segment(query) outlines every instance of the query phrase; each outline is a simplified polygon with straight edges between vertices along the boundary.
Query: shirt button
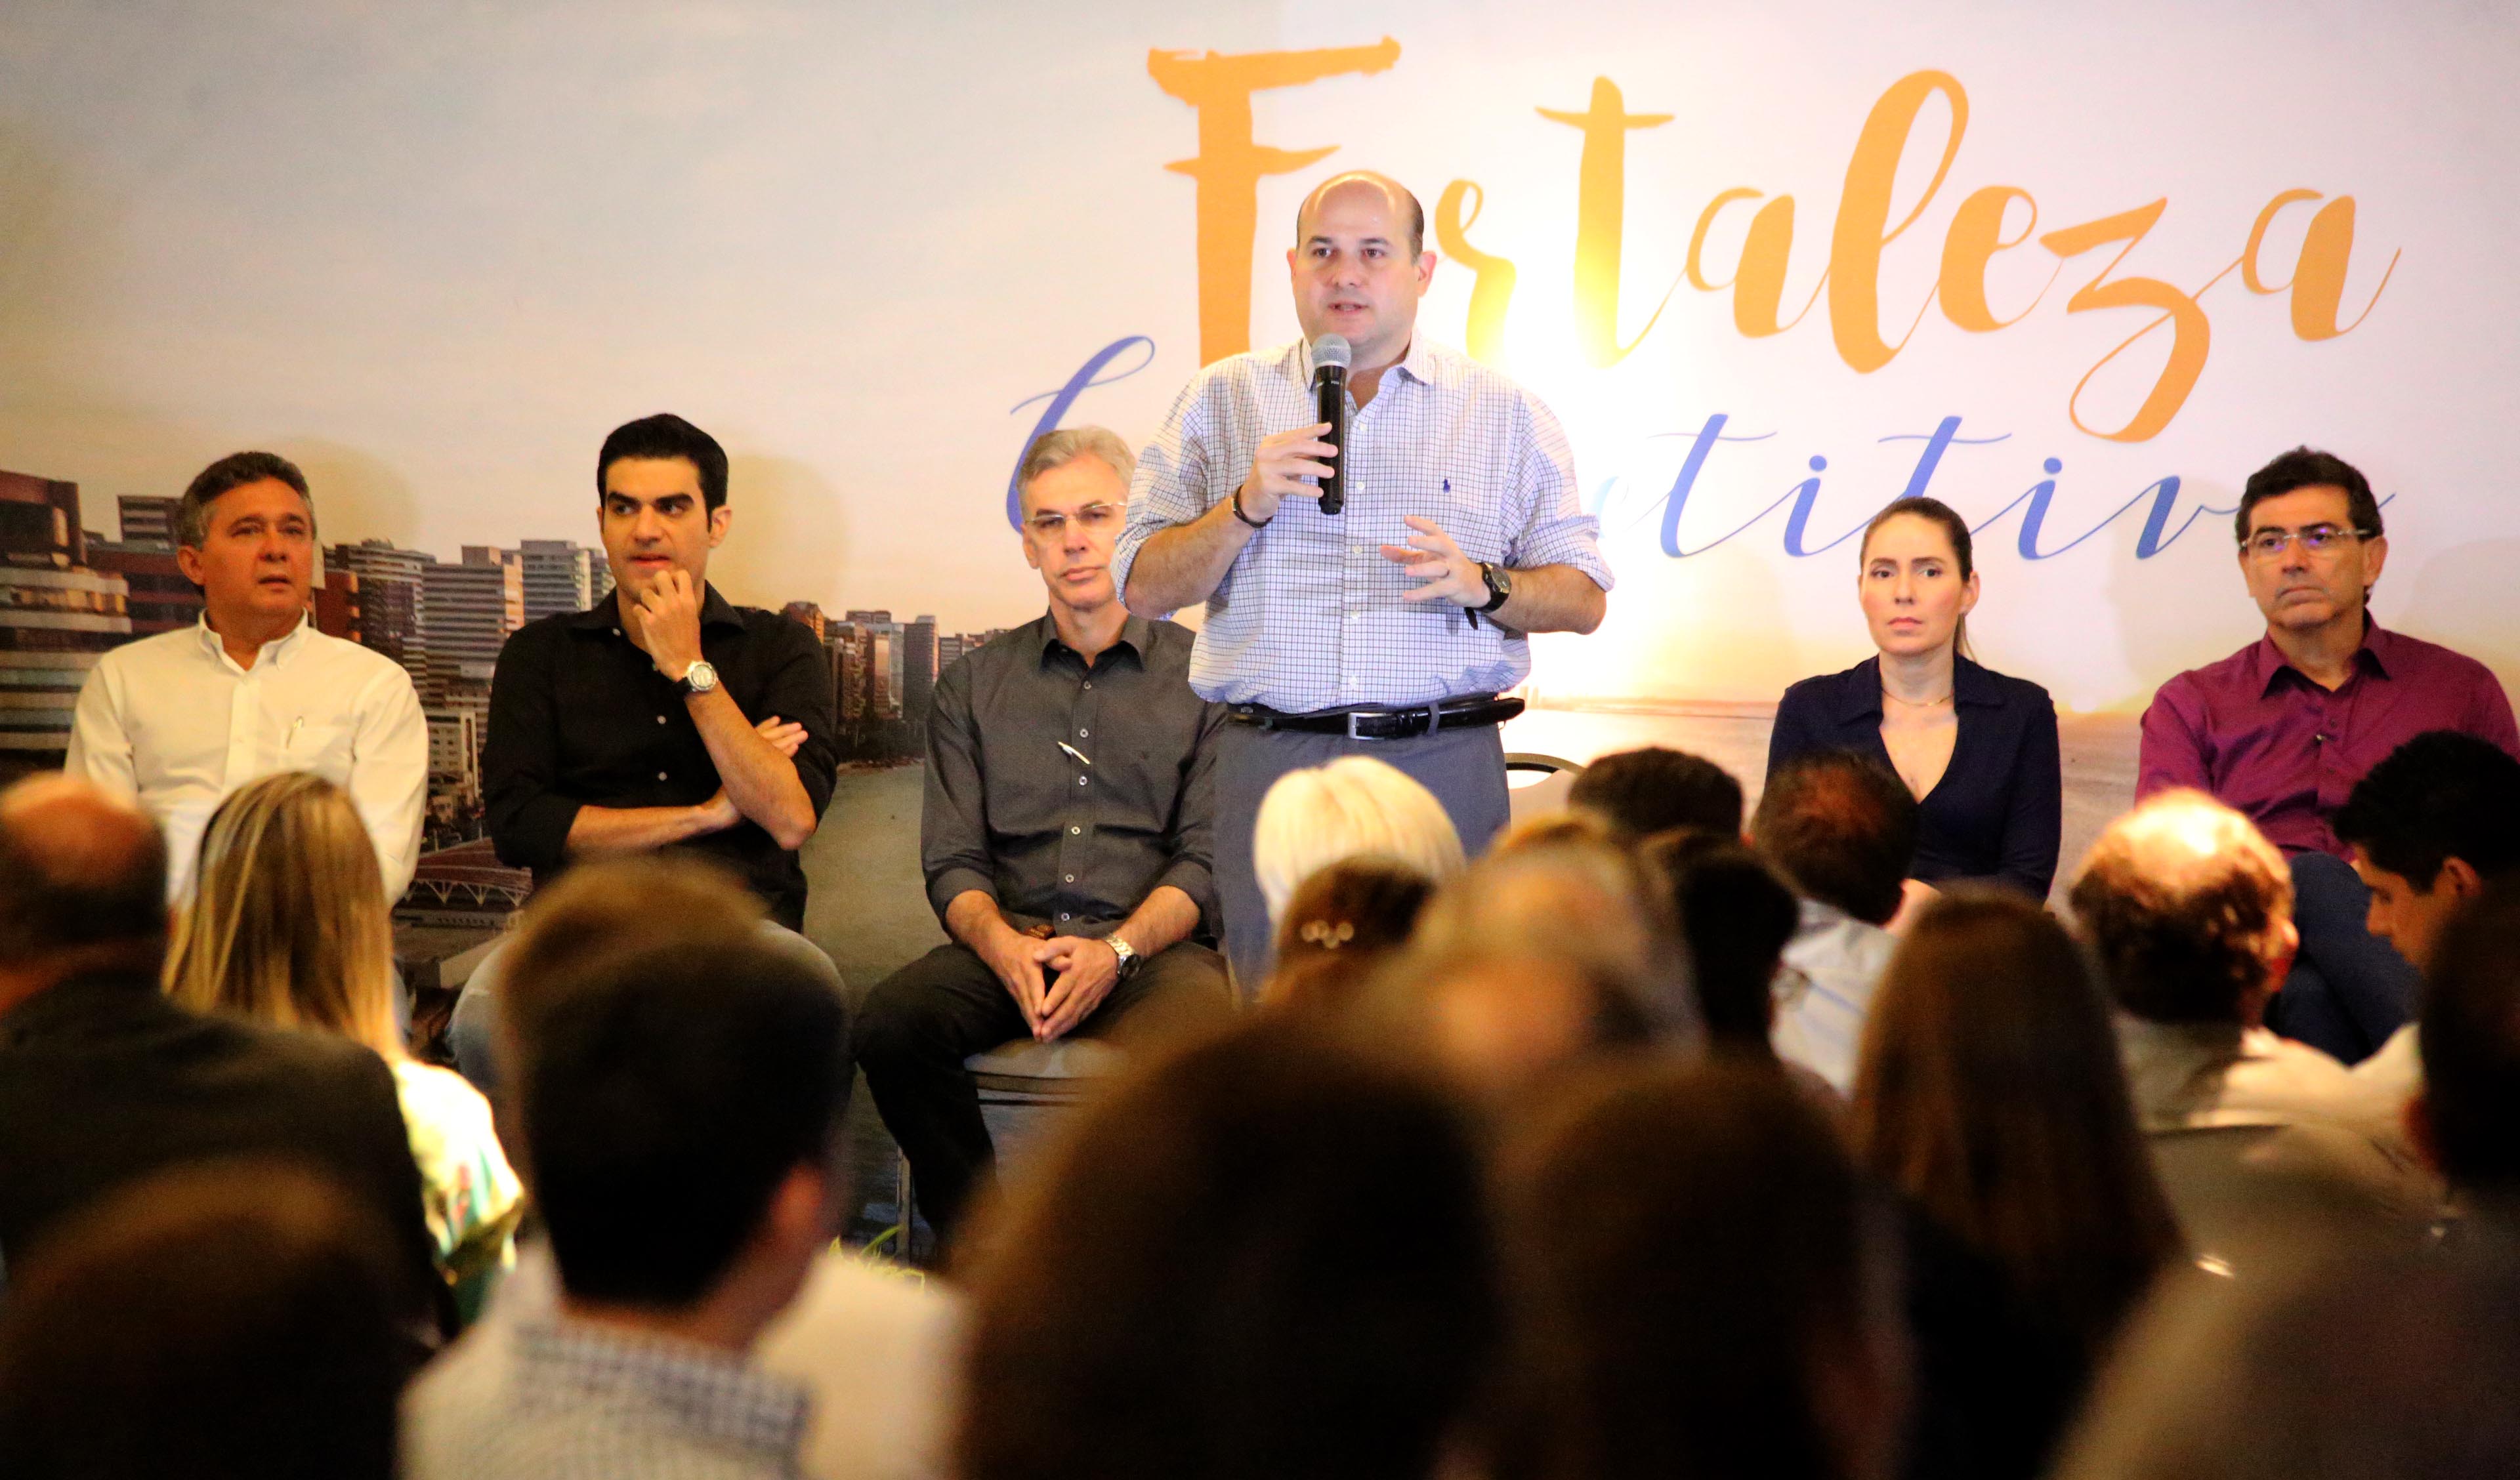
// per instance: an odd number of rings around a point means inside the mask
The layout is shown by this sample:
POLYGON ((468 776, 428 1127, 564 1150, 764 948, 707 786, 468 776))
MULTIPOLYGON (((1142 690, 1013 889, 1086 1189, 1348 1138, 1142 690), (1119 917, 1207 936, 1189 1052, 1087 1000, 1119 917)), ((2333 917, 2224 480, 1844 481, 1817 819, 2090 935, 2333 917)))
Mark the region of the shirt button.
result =
POLYGON ((1070 883, 1074 882, 1076 876, 1072 874, 1068 874, 1063 876, 1063 881, 1070 883))
POLYGON ((1077 784, 1081 786, 1087 785, 1090 779, 1085 777, 1078 777, 1077 784))
POLYGON ((1351 554, 1362 555, 1366 553, 1366 547, 1360 544, 1351 546, 1351 554))
POLYGON ((660 714, 656 716, 656 724, 663 725, 667 723, 667 716, 660 714))
POLYGON ((1090 730, 1084 728, 1080 728, 1078 734, 1080 739, 1090 737, 1090 730))
POLYGON ((1076 834, 1081 833, 1081 827, 1072 825, 1069 830, 1070 834, 1076 834))
POLYGON ((656 776, 657 782, 664 782, 668 780, 668 773, 660 771, 656 776))
POLYGON ((1082 688, 1089 691, 1094 687, 1091 681, 1087 681, 1082 684, 1082 688))
POLYGON ((1072 915, 1068 913, 1063 913, 1058 917, 1062 920, 1067 920, 1072 919, 1072 915))
POLYGON ((622 636, 622 630, 618 627, 614 627, 611 631, 613 636, 622 636))

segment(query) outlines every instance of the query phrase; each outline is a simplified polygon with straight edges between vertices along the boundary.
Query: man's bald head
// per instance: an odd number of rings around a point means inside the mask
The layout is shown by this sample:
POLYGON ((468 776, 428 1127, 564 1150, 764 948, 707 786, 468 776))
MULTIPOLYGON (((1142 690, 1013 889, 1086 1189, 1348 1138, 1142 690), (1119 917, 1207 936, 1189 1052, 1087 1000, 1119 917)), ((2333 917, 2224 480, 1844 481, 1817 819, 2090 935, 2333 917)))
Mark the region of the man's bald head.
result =
POLYGON ((153 961, 164 952, 167 924, 165 899, 167 857, 163 840, 154 822, 134 805, 84 781, 55 773, 23 781, 0 793, 0 970, 38 967, 52 958, 73 953, 85 956, 123 950, 153 961))
POLYGON ((1356 170, 1339 173, 1321 183, 1304 198, 1297 212, 1295 242, 1299 248, 1308 238, 1312 218, 1318 203, 1333 192, 1354 189, 1369 189, 1381 192, 1389 202, 1394 224, 1406 223, 1409 234, 1409 250, 1412 258, 1424 252, 1424 209, 1415 195, 1392 178, 1373 171, 1356 170))
POLYGON ((2297 939, 2291 922, 2292 891, 2288 865, 2246 817, 2200 791, 2175 790, 2159 794, 2110 825, 2091 850, 2070 892, 2070 901, 2119 1004, 2138 1016, 2164 1022, 2247 1021, 2279 960, 2288 958, 2297 939))

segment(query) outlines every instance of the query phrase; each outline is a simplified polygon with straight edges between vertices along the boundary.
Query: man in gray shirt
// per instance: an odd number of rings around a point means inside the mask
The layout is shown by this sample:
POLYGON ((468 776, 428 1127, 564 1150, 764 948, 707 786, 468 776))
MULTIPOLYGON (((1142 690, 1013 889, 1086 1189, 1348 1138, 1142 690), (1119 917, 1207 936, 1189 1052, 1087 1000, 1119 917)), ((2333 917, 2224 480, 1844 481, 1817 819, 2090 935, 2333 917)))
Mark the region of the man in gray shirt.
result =
POLYGON ((1187 681, 1193 635, 1175 623, 1130 615, 1119 600, 1107 565, 1124 521, 1134 457, 1115 434, 1098 427, 1049 432, 1029 448, 1018 474, 1024 554, 1048 587, 1049 613, 965 656, 940 675, 929 720, 922 858, 930 900, 952 940, 880 982, 864 1005, 856 1048, 880 1114, 911 1162, 922 1211, 944 1239, 994 1158, 966 1056, 1025 1036, 1047 1044, 1071 1035, 1141 1037, 1231 1010, 1225 961, 1214 950, 1210 843, 1216 733, 1225 720, 1222 706, 1200 700, 1187 681))

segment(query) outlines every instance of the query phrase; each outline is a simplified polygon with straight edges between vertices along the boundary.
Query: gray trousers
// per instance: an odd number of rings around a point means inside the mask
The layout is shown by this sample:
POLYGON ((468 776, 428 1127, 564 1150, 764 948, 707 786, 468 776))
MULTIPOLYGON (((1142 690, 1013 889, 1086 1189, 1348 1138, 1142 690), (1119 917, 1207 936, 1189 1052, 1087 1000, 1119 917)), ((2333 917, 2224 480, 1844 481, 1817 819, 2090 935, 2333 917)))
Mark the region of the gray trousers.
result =
POLYGON ((1228 954, 1242 997, 1256 996, 1274 958, 1273 926, 1256 876, 1253 849, 1257 809, 1271 785, 1290 771, 1323 765, 1347 755, 1366 755, 1388 763, 1427 787, 1442 803, 1454 824, 1465 853, 1474 858, 1508 822, 1509 802, 1500 729, 1492 725, 1403 740, 1352 740, 1342 735, 1271 731, 1230 722, 1219 733, 1213 872, 1228 954))

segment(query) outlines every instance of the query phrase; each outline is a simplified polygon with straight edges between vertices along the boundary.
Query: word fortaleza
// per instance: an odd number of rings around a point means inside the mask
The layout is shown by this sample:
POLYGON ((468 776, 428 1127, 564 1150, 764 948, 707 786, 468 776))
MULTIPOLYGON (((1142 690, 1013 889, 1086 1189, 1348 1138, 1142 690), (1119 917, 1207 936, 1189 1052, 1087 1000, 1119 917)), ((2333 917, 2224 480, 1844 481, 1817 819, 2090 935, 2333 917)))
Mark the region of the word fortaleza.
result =
MULTIPOLYGON (((1635 338, 1622 342, 1618 330, 1628 134, 1672 122, 1672 114, 1630 113, 1615 82, 1597 77, 1587 111, 1537 110, 1544 119, 1581 131, 1573 292, 1577 338, 1590 364, 1606 369, 1635 350, 1684 282, 1698 292, 1731 292, 1735 332, 1754 338, 1793 330, 1825 293, 1836 353, 1859 374, 1890 365, 1938 300, 1949 323, 1973 335, 2000 332, 2037 309, 2073 260, 2116 245, 2116 252, 2066 298, 2065 313, 2136 308, 2150 316, 2082 375, 2066 403, 2075 427, 2110 441, 2145 442, 2176 418, 2203 373, 2212 327, 2199 298, 2235 270, 2251 293, 2289 292, 2292 331, 2311 342, 2351 333, 2376 305, 2400 257, 2394 251, 2370 298, 2351 322, 2339 322, 2357 221, 2355 198, 2296 187, 2267 201, 2238 254, 2191 291, 2162 278, 2117 274, 2168 209, 2168 198, 2037 235, 2038 202, 2020 186, 1990 183, 1961 200, 1945 234, 1935 286, 1895 343, 1881 333, 1879 280, 1883 252, 1912 228, 1946 184, 1970 120, 1967 95, 1956 76, 1928 68, 1898 79, 1871 108, 1847 166, 1822 276, 1792 319, 1781 317, 1796 213, 1794 198, 1741 186, 1720 192, 1699 212, 1681 273, 1635 338), (2082 415, 2084 390, 2130 347, 2167 325, 2173 337, 2162 367, 2133 417, 2117 427, 2093 427, 2082 415), (1893 185, 1927 103, 1940 96, 1951 115, 1936 167, 1920 196, 1893 225, 1893 185), (2056 260, 2046 284, 2027 305, 2002 316, 1988 298, 1989 263, 2033 242, 2056 260), (2286 209, 2319 201, 2289 277, 2270 279, 2261 260, 2270 229, 2286 209), (1719 220, 1734 206, 1764 201, 1749 218, 1737 261, 1722 281, 1708 276, 1707 242, 1719 220)), ((1258 180, 1301 169, 1331 154, 1337 146, 1283 151, 1253 140, 1251 95, 1340 75, 1383 72, 1398 61, 1400 45, 1388 36, 1374 46, 1232 55, 1151 51, 1148 69, 1159 87, 1196 110, 1199 154, 1167 166, 1195 180, 1201 363, 1247 349, 1258 180)), ((1497 361, 1517 275, 1514 262, 1477 249, 1467 238, 1488 197, 1476 180, 1455 179, 1441 192, 1431 225, 1440 249, 1474 275, 1464 345, 1474 359, 1497 361)))

